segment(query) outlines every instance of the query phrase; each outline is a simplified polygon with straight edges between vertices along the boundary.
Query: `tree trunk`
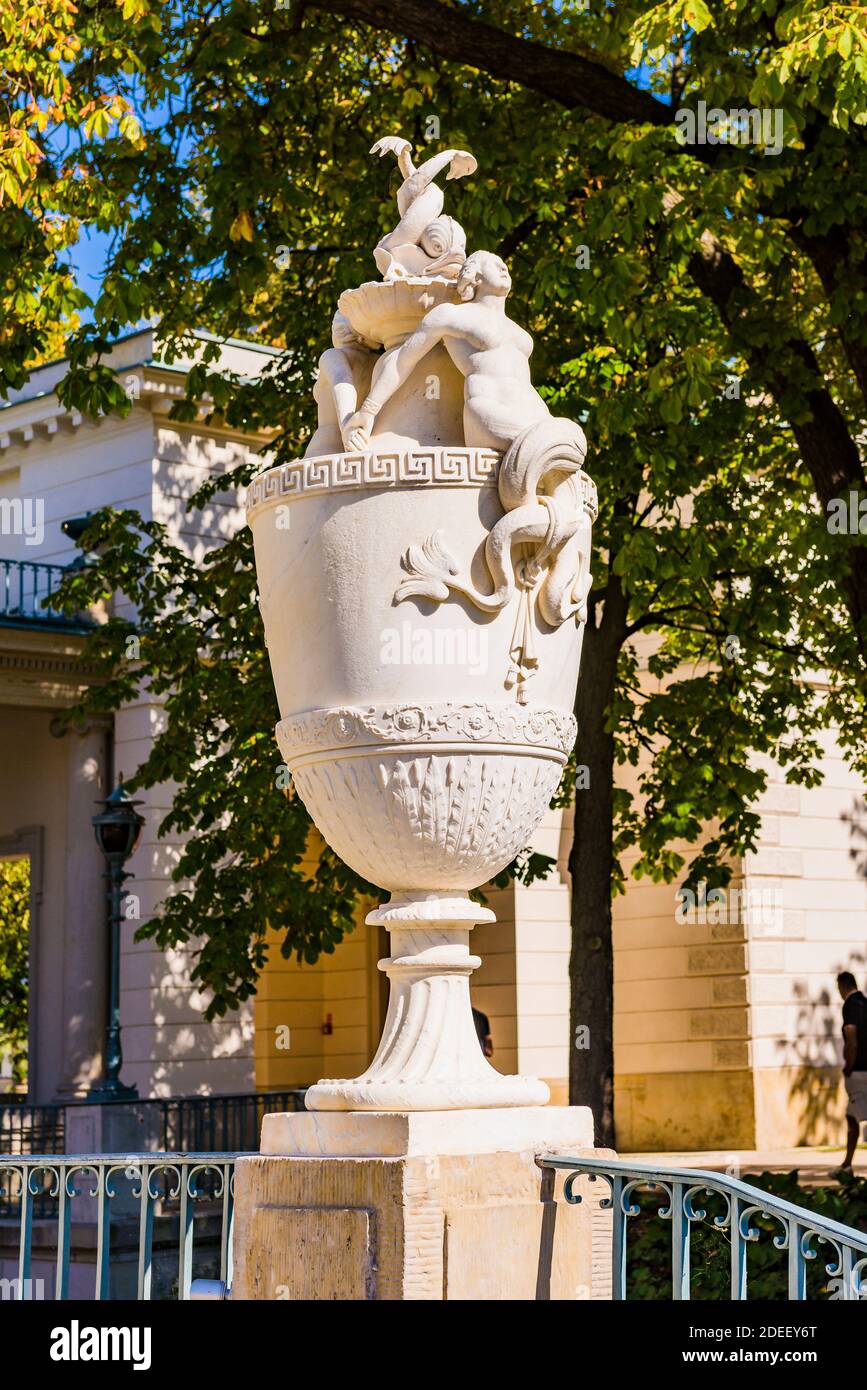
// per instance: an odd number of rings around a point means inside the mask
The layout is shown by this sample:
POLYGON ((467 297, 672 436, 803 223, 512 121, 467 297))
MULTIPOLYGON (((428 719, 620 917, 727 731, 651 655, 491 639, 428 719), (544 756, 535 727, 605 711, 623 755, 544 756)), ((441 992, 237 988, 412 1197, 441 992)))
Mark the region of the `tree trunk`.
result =
MULTIPOLYGON (((809 343, 795 336, 767 337, 767 308, 747 283, 738 265, 715 237, 705 231, 700 250, 689 259, 689 273, 700 289, 715 303, 735 345, 776 400, 784 419, 787 414, 786 404, 799 371, 807 377, 798 402, 804 410, 803 418, 792 420, 791 429, 821 506, 821 520, 826 525, 829 506, 837 499, 846 499, 851 490, 862 496, 867 482, 860 450, 842 412, 824 382, 816 355, 809 343)), ((840 590, 847 607, 862 661, 867 668, 867 547, 858 544, 841 551, 840 590)))
POLYGON ((594 625, 600 605, 591 605, 585 632, 575 712, 578 725, 576 750, 578 766, 588 770, 575 792, 574 839, 570 855, 572 943, 570 965, 570 1104, 590 1106, 593 1111, 597 1144, 614 1147, 613 1087, 613 957, 611 889, 613 858, 614 737, 605 727, 614 690, 619 652, 625 638, 627 606, 619 580, 610 572, 599 626, 594 625))

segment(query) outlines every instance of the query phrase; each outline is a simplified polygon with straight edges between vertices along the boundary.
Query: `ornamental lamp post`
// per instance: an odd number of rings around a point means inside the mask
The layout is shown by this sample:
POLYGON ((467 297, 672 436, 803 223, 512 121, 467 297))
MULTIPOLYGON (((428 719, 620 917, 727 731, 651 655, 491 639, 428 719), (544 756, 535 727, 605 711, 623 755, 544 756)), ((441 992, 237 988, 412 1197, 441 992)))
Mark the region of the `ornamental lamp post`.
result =
POLYGON ((131 875, 125 872, 124 865, 137 847, 145 821, 135 808, 143 803, 133 801, 127 794, 121 777, 116 788, 102 803, 104 809, 92 819, 96 841, 108 864, 110 912, 110 971, 109 1004, 103 1078, 90 1089, 89 1099, 96 1102, 138 1099, 138 1088, 121 1083, 119 1072, 123 1061, 119 1012, 120 934, 123 900, 126 895, 123 884, 131 875))

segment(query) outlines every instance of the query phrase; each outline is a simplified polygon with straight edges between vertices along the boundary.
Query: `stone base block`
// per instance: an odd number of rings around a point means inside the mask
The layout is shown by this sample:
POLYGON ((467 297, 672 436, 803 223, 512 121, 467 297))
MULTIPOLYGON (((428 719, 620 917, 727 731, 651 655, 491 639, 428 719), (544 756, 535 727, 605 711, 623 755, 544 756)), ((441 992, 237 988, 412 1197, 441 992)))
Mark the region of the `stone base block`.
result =
POLYGON ((563 1199, 563 1175, 539 1167, 535 1158, 542 1153, 599 1154, 592 1146, 592 1118, 587 1109, 544 1107, 519 1111, 481 1111, 387 1114, 319 1113, 267 1116, 262 1144, 273 1151, 236 1162, 233 1300, 529 1300, 609 1298, 611 1215, 599 1204, 608 1194, 607 1184, 580 1179, 581 1204, 567 1205, 563 1199))

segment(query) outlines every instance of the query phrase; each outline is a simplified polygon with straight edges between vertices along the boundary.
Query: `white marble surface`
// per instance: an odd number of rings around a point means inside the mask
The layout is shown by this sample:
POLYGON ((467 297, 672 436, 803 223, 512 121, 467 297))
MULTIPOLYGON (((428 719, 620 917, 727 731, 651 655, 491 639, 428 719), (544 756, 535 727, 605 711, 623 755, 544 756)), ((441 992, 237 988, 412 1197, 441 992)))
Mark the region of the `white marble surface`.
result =
POLYGON ((594 1140, 592 1114, 588 1107, 530 1106, 511 1110, 477 1109, 395 1113, 309 1112, 267 1114, 263 1120, 260 1151, 262 1155, 368 1157, 401 1157, 508 1152, 556 1152, 571 1153, 592 1148, 594 1140))
POLYGON ((305 456, 254 479, 248 496, 261 608, 279 708, 278 743, 295 785, 320 832, 345 863, 392 895, 391 905, 367 918, 391 932, 391 954, 379 966, 389 977, 390 1001, 381 1046, 360 1078, 322 1080, 307 1093, 311 1110, 431 1111, 543 1105, 550 1091, 538 1078, 498 1074, 480 1052, 470 1010, 469 976, 481 961, 469 951, 469 930, 491 916, 469 899, 469 892, 491 880, 528 844, 548 806, 575 737, 573 710, 589 586, 591 525, 596 513, 596 490, 583 468, 587 444, 579 424, 553 416, 531 382, 532 337, 505 312, 512 279, 503 260, 484 250, 467 256, 464 230, 445 214, 436 175, 472 175, 477 163, 467 151, 445 150, 415 168, 407 140, 388 135, 372 151, 395 156, 404 180, 398 192, 399 223, 375 248, 382 279, 342 292, 315 388, 319 424, 305 456))

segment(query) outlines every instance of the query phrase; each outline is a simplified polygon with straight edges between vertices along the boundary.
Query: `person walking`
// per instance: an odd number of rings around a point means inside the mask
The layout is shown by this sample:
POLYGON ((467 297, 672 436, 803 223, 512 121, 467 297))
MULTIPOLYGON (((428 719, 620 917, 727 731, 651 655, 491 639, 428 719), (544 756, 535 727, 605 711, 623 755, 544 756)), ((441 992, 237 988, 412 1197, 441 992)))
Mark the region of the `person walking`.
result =
POLYGON ((852 972, 844 971, 837 976, 838 989, 843 1001, 844 1079, 848 1100, 846 1115, 847 1121, 847 1144, 845 1160, 834 1176, 851 1175, 854 1156, 859 1139, 861 1122, 867 1121, 867 997, 858 989, 856 980, 852 972))

